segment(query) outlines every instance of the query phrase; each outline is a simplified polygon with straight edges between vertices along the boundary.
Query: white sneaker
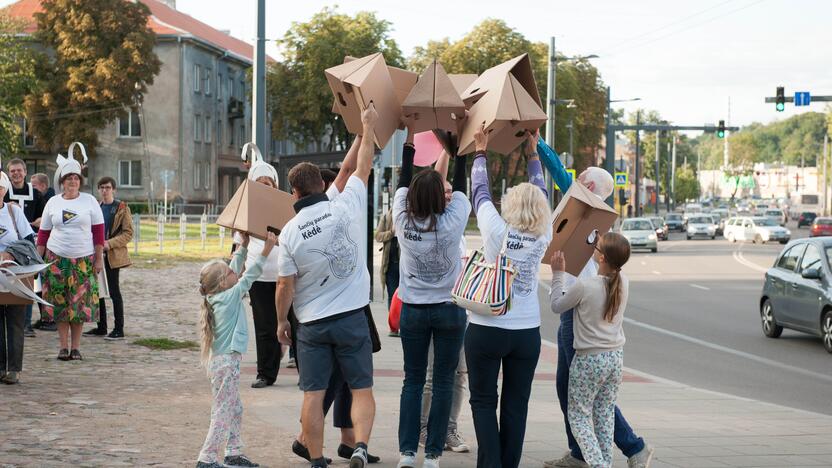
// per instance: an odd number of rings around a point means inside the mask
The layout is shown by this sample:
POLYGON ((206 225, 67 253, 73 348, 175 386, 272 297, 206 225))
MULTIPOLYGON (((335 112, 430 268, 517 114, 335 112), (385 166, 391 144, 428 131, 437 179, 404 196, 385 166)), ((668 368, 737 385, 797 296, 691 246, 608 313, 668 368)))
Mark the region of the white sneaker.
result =
POLYGON ((576 458, 571 455, 571 452, 566 452, 562 458, 555 460, 544 461, 543 468, 588 468, 589 466, 587 463, 576 458))
POLYGON ((416 464, 416 456, 410 454, 402 453, 399 461, 396 468, 415 468, 416 464))
POLYGON ((642 451, 634 455, 628 459, 628 468, 649 468, 655 449, 648 444, 646 444, 642 451))
POLYGON ((439 461, 440 457, 433 458, 429 458, 425 457, 422 467, 423 468, 440 468, 439 461))
POLYGON ((469 452, 470 448, 465 441, 457 431, 449 432, 446 438, 446 444, 445 448, 450 450, 454 452, 460 453, 469 452))

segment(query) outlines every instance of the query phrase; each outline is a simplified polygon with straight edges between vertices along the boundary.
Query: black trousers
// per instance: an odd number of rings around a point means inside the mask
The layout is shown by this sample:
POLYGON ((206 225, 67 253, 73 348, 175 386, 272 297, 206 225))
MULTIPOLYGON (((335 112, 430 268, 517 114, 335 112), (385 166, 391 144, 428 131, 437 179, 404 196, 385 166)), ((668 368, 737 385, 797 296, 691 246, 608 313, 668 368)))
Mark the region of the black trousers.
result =
POLYGON ((22 371, 24 340, 25 305, 0 305, 0 371, 9 372, 18 372, 22 371))
POLYGON ((530 393, 541 345, 539 328, 512 330, 469 324, 465 339, 465 350, 468 369, 471 408, 478 445, 477 468, 516 468, 520 464, 525 433, 530 393), (502 366, 502 394, 498 396, 498 379, 502 366), (497 418, 498 399, 500 411, 499 425, 497 418))
MULTIPOLYGON (((116 268, 110 268, 108 259, 105 257, 104 266, 109 290, 110 298, 113 304, 114 326, 113 331, 118 331, 123 333, 124 323, 124 309, 122 296, 120 292, 119 281, 119 273, 120 269, 116 268)), ((99 314, 98 329, 103 332, 106 332, 108 327, 107 322, 106 304, 103 298, 99 302, 99 314)))
POLYGON ((271 384, 276 381, 278 375, 280 362, 282 356, 280 344, 277 337, 277 314, 275 302, 276 282, 267 282, 255 281, 249 291, 250 303, 252 308, 256 342, 257 358, 257 378, 262 378, 271 384))

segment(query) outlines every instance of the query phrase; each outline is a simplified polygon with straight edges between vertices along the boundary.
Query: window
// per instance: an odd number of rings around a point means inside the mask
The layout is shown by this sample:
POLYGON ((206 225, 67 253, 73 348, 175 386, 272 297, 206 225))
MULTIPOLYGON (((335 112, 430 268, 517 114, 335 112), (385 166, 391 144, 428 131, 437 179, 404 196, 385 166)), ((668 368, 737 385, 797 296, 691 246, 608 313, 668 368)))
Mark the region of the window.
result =
POLYGON ((223 129, 222 120, 217 120, 217 128, 216 141, 218 146, 222 145, 223 131, 222 133, 223 129))
POLYGON ((235 143, 236 139, 236 135, 235 128, 233 122, 232 122, 230 123, 229 124, 229 132, 228 145, 229 147, 233 147, 235 143))
POLYGON ((196 161, 193 173, 194 173, 193 188, 198 191, 201 187, 202 164, 202 163, 196 161))
POLYGON ((136 160, 128 161, 123 160, 119 162, 119 187, 140 187, 142 174, 141 171, 141 161, 136 160))
POLYGON ((34 146, 35 142, 34 136, 30 133, 27 120, 23 118, 22 128, 23 146, 29 148, 34 146))
POLYGON ((239 128, 238 139, 237 147, 242 148, 245 139, 246 133, 245 125, 241 124, 239 128))
POLYGON ((785 252, 777 263, 777 267, 790 271, 794 271, 800 257, 805 247, 805 244, 800 244, 791 248, 785 252))
POLYGON ((822 267, 822 259, 820 253, 817 248, 813 245, 808 245, 801 261, 798 273, 802 273, 804 271, 808 269, 817 269, 822 267))
POLYGON ((194 117, 193 128, 194 126, 194 142, 200 142, 202 137, 202 119, 200 114, 195 114, 194 117))
POLYGON ((193 80, 194 92, 199 93, 201 84, 201 65, 194 65, 193 72, 193 80))
POLYGON ((223 79, 223 75, 220 73, 218 73, 217 84, 217 100, 220 101, 222 100, 223 92, 223 88, 224 84, 223 79))
POLYGON ((130 108, 124 118, 118 118, 118 136, 122 138, 136 138, 141 136, 141 123, 139 114, 137 109, 130 108))
POLYGON ((210 116, 205 116, 204 127, 204 143, 212 143, 212 124, 210 116))
POLYGON ((229 76, 228 83, 228 94, 229 98, 234 97, 236 96, 235 91, 234 82, 235 84, 233 77, 229 76))
POLYGON ((203 88, 205 95, 210 95, 212 88, 211 84, 212 74, 213 70, 210 68, 206 68, 203 78, 204 79, 203 88))
POLYGON ((204 172, 203 183, 203 189, 209 190, 211 186, 211 164, 209 160, 203 163, 204 172))

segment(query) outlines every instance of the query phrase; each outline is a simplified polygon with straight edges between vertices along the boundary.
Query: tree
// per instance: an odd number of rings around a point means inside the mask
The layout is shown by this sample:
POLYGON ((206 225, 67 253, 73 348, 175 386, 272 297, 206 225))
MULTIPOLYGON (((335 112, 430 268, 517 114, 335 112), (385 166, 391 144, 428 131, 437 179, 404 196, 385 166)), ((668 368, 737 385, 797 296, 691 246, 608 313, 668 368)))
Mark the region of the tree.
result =
POLYGON ((278 42, 284 56, 284 61, 270 65, 267 81, 269 98, 268 107, 273 119, 273 132, 276 137, 288 139, 300 145, 316 144, 322 150, 322 139, 328 136, 328 150, 345 149, 349 141, 349 135, 340 117, 332 112, 333 96, 325 77, 323 70, 342 63, 346 55, 361 57, 382 51, 387 65, 402 67, 404 62, 399 46, 389 35, 391 24, 387 21, 377 18, 374 13, 360 12, 353 16, 340 13, 331 8, 325 8, 306 22, 294 24, 278 42))
POLYGON ((21 140, 21 131, 18 121, 23 112, 23 98, 35 86, 35 63, 33 53, 27 48, 20 35, 24 29, 22 23, 10 17, 0 10, 0 157, 9 156, 19 151, 21 140))
POLYGON ((690 200, 698 199, 700 192, 700 186, 696 175, 692 169, 688 166, 684 166, 676 171, 675 176, 674 198, 678 204, 690 200))
POLYGON ((49 50, 40 56, 37 64, 38 90, 27 95, 25 99, 25 112, 39 146, 47 151, 66 146, 73 141, 81 140, 92 153, 97 143, 97 131, 121 116, 125 116, 125 109, 136 104, 159 71, 161 63, 154 52, 155 33, 146 26, 150 10, 143 3, 118 0, 42 0, 41 4, 43 11, 35 14, 38 26, 35 38, 49 50))

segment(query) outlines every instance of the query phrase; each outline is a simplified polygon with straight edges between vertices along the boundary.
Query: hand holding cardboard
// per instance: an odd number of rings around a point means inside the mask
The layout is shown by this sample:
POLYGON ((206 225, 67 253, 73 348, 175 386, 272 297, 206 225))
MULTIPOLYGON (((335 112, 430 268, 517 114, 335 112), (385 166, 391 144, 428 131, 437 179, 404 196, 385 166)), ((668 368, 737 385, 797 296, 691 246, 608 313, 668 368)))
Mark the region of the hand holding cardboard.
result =
POLYGON ((263 184, 245 179, 216 221, 217 225, 244 232, 261 240, 265 240, 269 232, 279 233, 288 221, 294 217, 294 198, 290 194, 263 184))

